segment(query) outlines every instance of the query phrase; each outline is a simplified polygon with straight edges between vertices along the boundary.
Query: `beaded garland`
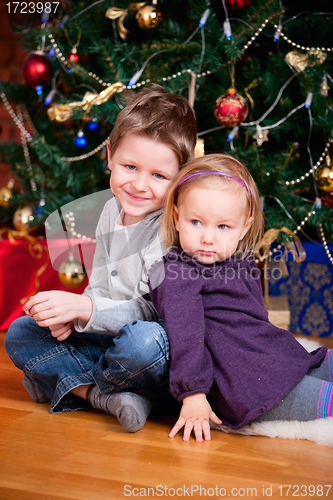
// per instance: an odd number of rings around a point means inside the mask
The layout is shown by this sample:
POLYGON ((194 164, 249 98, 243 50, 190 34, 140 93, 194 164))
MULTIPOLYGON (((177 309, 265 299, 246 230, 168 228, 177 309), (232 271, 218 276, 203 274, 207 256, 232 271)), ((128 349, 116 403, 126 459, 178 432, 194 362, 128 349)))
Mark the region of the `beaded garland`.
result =
POLYGON ((304 180, 316 171, 321 165, 324 159, 328 152, 331 143, 331 139, 329 139, 322 154, 313 168, 312 168, 306 173, 301 176, 297 179, 290 181, 286 181, 285 184, 286 186, 293 185, 294 185, 303 181, 304 180))
POLYGON ((75 230, 75 217, 73 213, 74 212, 70 212, 66 214, 65 217, 70 225, 69 227, 69 231, 70 231, 73 237, 78 238, 85 240, 86 240, 89 242, 96 243, 96 239, 94 238, 88 237, 85 235, 80 234, 82 233, 77 233, 75 230))
POLYGON ((326 239, 324 232, 322 223, 319 223, 319 230, 320 234, 323 244, 324 248, 329 259, 331 263, 332 265, 333 263, 333 258, 328 247, 326 239))
POLYGON ((298 44, 297 44, 291 40, 281 31, 281 27, 275 24, 274 27, 275 27, 278 34, 287 42, 294 47, 305 51, 320 50, 318 51, 328 52, 333 51, 333 48, 315 47, 309 47, 298 44))

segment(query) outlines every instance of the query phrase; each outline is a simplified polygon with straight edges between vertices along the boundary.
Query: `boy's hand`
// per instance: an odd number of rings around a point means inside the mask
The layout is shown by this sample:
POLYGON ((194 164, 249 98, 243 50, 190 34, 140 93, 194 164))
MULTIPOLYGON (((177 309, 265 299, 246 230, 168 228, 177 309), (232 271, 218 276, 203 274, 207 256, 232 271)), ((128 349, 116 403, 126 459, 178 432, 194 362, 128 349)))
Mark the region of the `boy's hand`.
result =
POLYGON ((183 401, 183 405, 177 422, 170 432, 169 437, 174 437, 181 428, 184 427, 183 441, 189 441, 192 430, 194 431, 195 437, 197 442, 202 442, 204 436, 205 440, 211 440, 209 420, 210 420, 217 424, 221 424, 222 422, 212 410, 210 405, 208 402, 205 394, 197 394, 195 395, 186 397, 183 401))
POLYGON ((92 311, 92 300, 87 296, 61 291, 49 291, 47 292, 40 292, 30 298, 25 304, 23 308, 24 312, 29 316, 34 318, 39 326, 46 327, 54 327, 60 324, 65 324, 70 322, 77 318, 85 321, 89 321, 92 311))
POLYGON ((73 333, 74 329, 74 325, 71 321, 67 323, 63 323, 55 325, 51 327, 50 328, 52 336, 60 341, 64 341, 65 340, 73 333))

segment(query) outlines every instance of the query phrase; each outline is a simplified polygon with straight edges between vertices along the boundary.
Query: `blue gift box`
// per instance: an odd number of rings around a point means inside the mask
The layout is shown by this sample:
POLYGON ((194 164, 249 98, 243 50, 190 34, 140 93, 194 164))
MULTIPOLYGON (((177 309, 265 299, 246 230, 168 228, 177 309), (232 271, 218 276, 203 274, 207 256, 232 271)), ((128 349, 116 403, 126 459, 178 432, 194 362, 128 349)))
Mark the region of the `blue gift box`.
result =
MULTIPOLYGON (((269 280, 269 295, 287 294, 290 312, 290 321, 289 330, 294 333, 298 333, 325 337, 333 336, 333 266, 328 257, 322 244, 318 243, 302 242, 306 253, 306 260, 298 264, 287 255, 287 267, 289 272, 289 276, 279 279, 275 279, 271 276, 269 280)), ((333 246, 331 244, 328 249, 333 256, 333 246)))

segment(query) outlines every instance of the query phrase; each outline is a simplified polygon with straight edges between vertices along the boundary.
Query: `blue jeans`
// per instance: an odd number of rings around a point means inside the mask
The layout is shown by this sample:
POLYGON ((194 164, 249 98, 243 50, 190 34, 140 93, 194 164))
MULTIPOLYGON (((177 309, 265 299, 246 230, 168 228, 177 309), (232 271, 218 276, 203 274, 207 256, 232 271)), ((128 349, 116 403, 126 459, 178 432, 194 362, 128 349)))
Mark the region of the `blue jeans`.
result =
POLYGON ((66 341, 60 342, 52 336, 49 327, 40 327, 34 319, 24 316, 14 321, 9 328, 5 338, 5 349, 16 367, 23 371, 23 383, 33 400, 40 402, 51 401, 51 409, 53 413, 91 408, 90 402, 69 392, 74 388, 83 385, 96 383, 102 392, 115 392, 124 391, 139 392, 153 396, 163 389, 167 389, 169 361, 169 345, 163 322, 150 322, 136 321, 123 327, 116 337, 92 333, 80 334, 74 331, 66 341))

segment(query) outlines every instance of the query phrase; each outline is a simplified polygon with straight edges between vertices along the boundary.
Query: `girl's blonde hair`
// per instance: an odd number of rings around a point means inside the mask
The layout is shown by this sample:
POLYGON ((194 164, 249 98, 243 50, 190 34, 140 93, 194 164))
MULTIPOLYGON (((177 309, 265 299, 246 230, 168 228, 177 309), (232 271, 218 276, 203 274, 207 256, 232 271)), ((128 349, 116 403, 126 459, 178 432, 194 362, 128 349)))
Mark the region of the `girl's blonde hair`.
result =
POLYGON ((162 232, 167 247, 174 246, 180 247, 179 235, 176 229, 173 213, 174 207, 181 196, 182 191, 192 185, 201 183, 207 179, 211 180, 217 177, 228 185, 238 185, 240 189, 243 189, 246 197, 247 205, 247 220, 253 216, 253 222, 246 234, 237 247, 236 254, 245 254, 252 253, 256 244, 262 236, 263 230, 264 222, 258 189, 254 181, 247 168, 240 162, 231 156, 224 154, 210 154, 195 159, 189 162, 182 168, 174 179, 169 190, 165 200, 163 221, 162 222, 162 232), (242 188, 240 183, 230 177, 217 175, 199 175, 186 180, 183 184, 179 185, 186 177, 199 172, 210 172, 208 171, 226 173, 241 180, 247 186, 242 188))

